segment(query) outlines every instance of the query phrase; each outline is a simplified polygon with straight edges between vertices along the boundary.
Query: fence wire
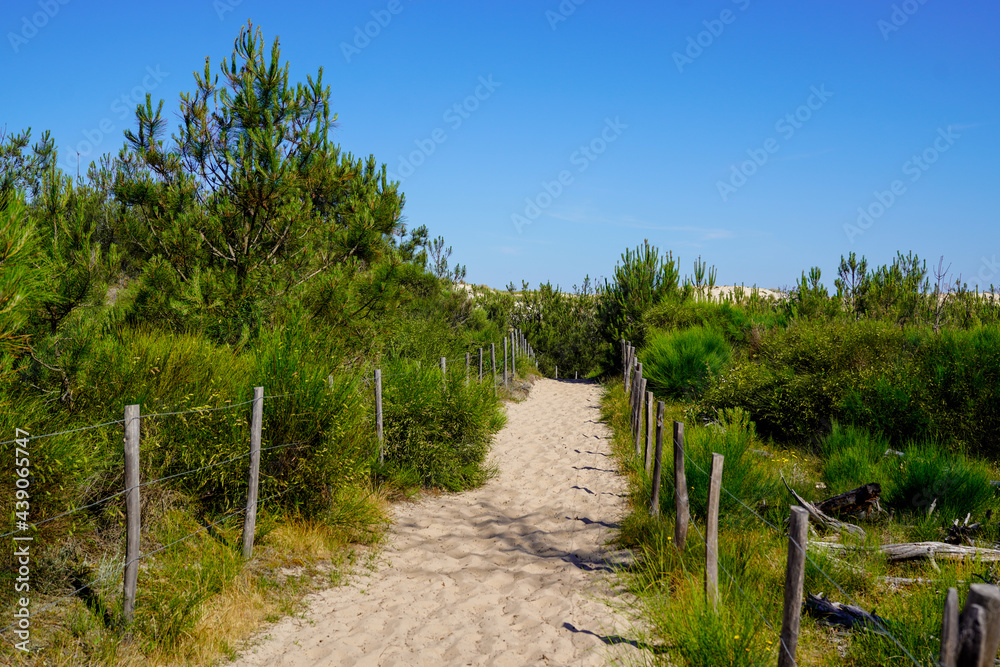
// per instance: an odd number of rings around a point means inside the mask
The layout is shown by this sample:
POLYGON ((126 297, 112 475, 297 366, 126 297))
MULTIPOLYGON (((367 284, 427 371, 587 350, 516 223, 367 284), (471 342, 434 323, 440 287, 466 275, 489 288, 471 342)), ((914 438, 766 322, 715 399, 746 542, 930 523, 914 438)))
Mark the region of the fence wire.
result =
MULTIPOLYGON (((837 589, 839 593, 853 605, 860 607, 854 598, 845 590, 821 567, 810 557, 806 545, 803 545, 803 551, 807 560, 819 573, 837 589)), ((785 531, 771 523, 723 485, 720 483, 720 489, 734 499, 740 505, 760 521, 780 535, 784 535, 785 531)), ((876 620, 875 622, 881 632, 892 640, 914 665, 920 667, 920 663, 884 625, 876 620)), ((710 474, 703 469, 689 454, 686 446, 683 450, 685 461, 691 463, 698 472, 710 478, 710 474)), ((744 596, 746 595, 729 572, 725 569, 720 560, 719 564, 744 596)), ((704 537, 694 521, 690 522, 704 542, 704 537)), ((788 651, 787 647, 783 646, 784 650, 788 651)))

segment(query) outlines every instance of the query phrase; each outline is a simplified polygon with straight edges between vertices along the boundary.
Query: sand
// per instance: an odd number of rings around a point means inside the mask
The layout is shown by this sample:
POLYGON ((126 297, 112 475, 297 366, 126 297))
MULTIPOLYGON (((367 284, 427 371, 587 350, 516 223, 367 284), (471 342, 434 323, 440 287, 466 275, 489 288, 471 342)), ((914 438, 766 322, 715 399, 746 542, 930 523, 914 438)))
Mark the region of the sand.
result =
POLYGON ((606 547, 624 510, 625 481, 617 473, 609 448, 609 429, 599 420, 599 386, 588 382, 537 380, 527 401, 508 405, 508 425, 498 435, 491 456, 500 474, 479 489, 458 494, 433 495, 394 507, 394 523, 375 572, 352 575, 347 584, 312 595, 303 616, 285 618, 249 644, 235 665, 443 666, 458 665, 602 665, 640 651, 618 635, 630 636, 629 621, 604 602, 615 598, 613 564, 623 562, 627 554, 606 547))

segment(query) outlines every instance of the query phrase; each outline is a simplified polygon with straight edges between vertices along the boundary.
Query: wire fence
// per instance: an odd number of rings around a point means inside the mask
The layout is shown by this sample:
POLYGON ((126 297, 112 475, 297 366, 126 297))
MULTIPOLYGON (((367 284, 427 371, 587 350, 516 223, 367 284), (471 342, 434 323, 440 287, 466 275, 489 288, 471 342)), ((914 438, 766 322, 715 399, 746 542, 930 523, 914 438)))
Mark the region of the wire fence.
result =
MULTIPOLYGON (((131 484, 127 483, 122 490, 32 523, 19 521, 15 530, 2 534, 0 538, 29 539, 16 535, 32 532, 51 522, 93 509, 108 502, 152 486, 251 459, 251 478, 255 471, 254 461, 262 454, 293 448, 302 450, 310 443, 309 439, 260 447, 260 417, 256 415, 252 421, 251 448, 244 453, 198 467, 131 484)), ((134 576, 131 593, 129 589, 129 571, 130 566, 194 537, 238 515, 244 515, 244 556, 249 557, 246 531, 250 531, 249 542, 252 546, 253 521, 248 515, 255 515, 258 507, 302 487, 302 483, 289 485, 283 490, 261 499, 256 498, 256 477, 250 481, 254 491, 248 493, 247 505, 224 515, 211 523, 151 551, 135 553, 130 559, 127 549, 125 562, 97 578, 31 612, 31 617, 35 617, 113 577, 125 573, 125 598, 131 596, 134 603, 134 576)), ((264 399, 281 399, 303 394, 306 390, 279 394, 265 395, 262 391, 252 399, 215 407, 208 406, 142 414, 135 405, 134 416, 37 435, 31 435, 0 442, 0 446, 14 444, 27 446, 27 442, 75 434, 110 426, 122 425, 126 433, 125 468, 129 468, 129 428, 133 423, 148 419, 212 413, 262 405, 264 399)), ((516 345, 512 334, 509 347, 510 363, 514 366, 516 357, 529 357, 534 356, 527 341, 520 337, 516 345)), ((472 372, 470 352, 451 359, 445 358, 445 366, 469 361, 468 374, 472 372)), ((386 378, 411 376, 426 372, 425 368, 418 367, 381 377, 386 378)), ((0 629, 1 635, 18 626, 16 621, 0 629)), ((491 362, 489 373, 493 375, 496 387, 499 368, 494 369, 491 362)), ((135 542, 138 546, 138 515, 134 522, 135 542)), ((363 383, 370 385, 373 379, 362 376, 363 383)), ((476 349, 477 365, 483 348, 476 349)), ((132 520, 128 518, 130 536, 133 531, 132 520)), ((138 456, 138 445, 136 441, 134 457, 138 456)), ((138 471, 138 462, 136 457, 134 467, 138 471)), ((484 367, 481 375, 485 377, 487 371, 484 367)))
MULTIPOLYGON (((781 536, 786 535, 785 531, 769 521, 748 505, 740 498, 731 492, 724 484, 720 484, 719 488, 733 499, 757 520, 781 536)), ((860 607, 857 601, 813 559, 809 556, 808 549, 804 548, 805 558, 838 592, 854 606, 860 607)), ((878 618, 873 616, 873 621, 876 625, 879 632, 890 638, 903 653, 916 665, 920 666, 919 662, 910 652, 878 618)), ((707 477, 711 476, 694 459, 690 457, 686 449, 683 449, 685 462, 693 465, 696 470, 707 477)), ((726 573, 746 600, 757 609, 752 600, 736 582, 732 575, 727 570, 726 573)), ((696 523, 692 523, 699 535, 704 539, 696 523)), ((725 569, 720 560, 719 566, 725 569)), ((772 625, 767 623, 770 628, 774 630, 772 625)), ((763 617, 759 609, 758 613, 763 617)))
MULTIPOLYGON (((646 395, 639 402, 643 385, 641 381, 642 366, 635 361, 634 352, 623 345, 623 363, 625 367, 623 385, 631 403, 631 421, 629 432, 636 444, 636 456, 645 459, 645 465, 649 465, 649 454, 643 457, 639 449, 643 428, 647 431, 646 444, 647 450, 651 442, 649 420, 642 417, 641 411, 645 409, 646 395)), ((795 664, 795 644, 797 640, 797 630, 791 646, 785 643, 785 631, 779 632, 760 608, 752 595, 747 593, 736 578, 718 558, 718 553, 711 553, 711 542, 694 521, 687 525, 693 526, 701 541, 706 544, 706 558, 722 569, 741 597, 763 621, 771 632, 778 634, 779 654, 779 664, 795 664)), ((690 465, 709 480, 710 488, 717 483, 719 489, 734 500, 758 522, 782 536, 787 533, 783 529, 769 521, 721 482, 721 474, 717 480, 691 457, 682 440, 679 446, 675 445, 675 457, 678 450, 683 453, 684 466, 690 465)), ((856 600, 818 563, 808 554, 807 544, 799 544, 789 535, 790 539, 801 552, 807 562, 851 604, 860 608, 856 600)), ((919 662, 887 626, 872 614, 874 630, 890 639, 909 661, 919 666, 919 662)), ((653 484, 659 487, 659 478, 661 447, 656 448, 656 463, 653 484)), ((656 441, 662 442, 662 418, 658 418, 656 441)), ((652 503, 659 503, 658 489, 654 489, 652 503)), ((688 514, 690 509, 678 507, 678 517, 683 513, 688 514)), ((655 514, 659 513, 659 506, 650 510, 655 514)), ((677 543, 677 548, 683 550, 683 544, 677 543)), ((642 459, 638 464, 645 469, 642 459)), ((706 593, 710 585, 706 580, 706 593)), ((660 403, 661 416, 663 403, 660 403)), ((709 513, 713 512, 710 503, 709 513)), ((683 439, 682 429, 679 436, 683 439)))

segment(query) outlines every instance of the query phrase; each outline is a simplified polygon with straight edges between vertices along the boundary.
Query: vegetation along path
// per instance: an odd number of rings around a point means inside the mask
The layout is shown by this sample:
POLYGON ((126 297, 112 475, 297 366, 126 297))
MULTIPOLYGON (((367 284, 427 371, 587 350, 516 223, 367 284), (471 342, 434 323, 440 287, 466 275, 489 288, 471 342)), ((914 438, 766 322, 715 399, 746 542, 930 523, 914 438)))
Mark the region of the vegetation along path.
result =
POLYGON ((622 555, 607 551, 606 543, 624 510, 624 481, 613 468, 608 428, 599 420, 600 387, 590 382, 537 380, 526 402, 508 404, 508 424, 494 442, 492 461, 500 473, 478 490, 457 494, 431 496, 397 506, 383 564, 370 576, 355 577, 346 585, 314 595, 303 618, 285 618, 255 647, 247 650, 237 665, 600 665, 635 648, 616 637, 627 621, 601 601, 613 593, 609 566, 622 555))

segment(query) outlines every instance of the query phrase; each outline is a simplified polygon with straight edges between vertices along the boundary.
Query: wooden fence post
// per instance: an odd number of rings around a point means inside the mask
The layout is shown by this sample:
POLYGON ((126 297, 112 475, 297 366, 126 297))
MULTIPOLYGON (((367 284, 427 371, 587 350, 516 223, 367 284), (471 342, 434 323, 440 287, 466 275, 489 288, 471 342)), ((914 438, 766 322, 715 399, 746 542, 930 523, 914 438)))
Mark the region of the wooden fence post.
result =
POLYGON ((478 350, 479 358, 479 381, 481 382, 483 378, 483 349, 481 346, 478 350))
POLYGON ((705 582, 706 596, 712 602, 714 610, 718 612, 718 605, 720 597, 718 586, 718 527, 720 495, 724 458, 722 454, 713 453, 710 474, 707 524, 705 537, 706 541, 706 563, 705 582))
POLYGON ((990 584, 978 583, 971 584, 964 608, 959 620, 959 647, 957 664, 962 666, 985 667, 992 667, 1000 642, 1000 588, 990 584))
POLYGON ((635 373, 631 395, 632 399, 632 431, 633 439, 640 427, 639 414, 639 408, 644 397, 642 390, 643 370, 641 362, 639 362, 635 373))
POLYGON ((623 383, 625 383, 627 379, 627 352, 625 344, 625 338, 620 339, 621 347, 622 366, 623 372, 623 383))
POLYGON ((512 380, 514 380, 516 376, 516 363, 515 359, 516 345, 516 332, 512 330, 511 335, 510 357, 511 365, 511 372, 512 380))
POLYGON ((957 667, 959 647, 959 614, 957 588, 949 588, 945 602, 943 614, 941 636, 940 667, 957 667))
POLYGON ((250 462, 248 474, 248 481, 247 504, 244 518, 243 539, 243 558, 249 560, 252 554, 255 531, 255 524, 257 508, 262 422, 263 400, 263 387, 255 387, 253 391, 253 399, 251 419, 250 448, 250 462))
POLYGON ((664 404, 661 400, 657 405, 656 428, 656 442, 654 460, 650 506, 650 516, 659 516, 659 496, 661 473, 663 421, 664 404))
POLYGON ((465 356, 466 357, 465 361, 466 361, 465 365, 466 375, 466 385, 468 385, 470 380, 470 372, 471 354, 467 352, 465 356))
POLYGON ((630 342, 628 342, 626 350, 626 362, 625 377, 624 381, 626 394, 628 395, 631 390, 631 386, 633 366, 633 349, 630 342))
POLYGON ((442 374, 444 391, 447 391, 447 374, 446 367, 447 359, 443 355, 440 359, 440 365, 442 374))
POLYGON ((644 378, 640 378, 636 404, 637 409, 636 412, 637 417, 636 424, 637 427, 634 436, 634 442, 635 454, 637 458, 641 456, 641 446, 642 446, 644 426, 646 421, 644 413, 644 408, 646 401, 646 392, 647 380, 644 378))
POLYGON ((374 373, 375 393, 376 425, 377 436, 379 444, 378 459, 380 464, 384 463, 384 445, 383 422, 382 391, 381 369, 375 369, 374 373))
POLYGON ((490 342, 490 353, 492 372, 493 384, 494 392, 496 395, 497 387, 496 375, 497 373, 497 366, 495 356, 495 343, 490 342))
POLYGON ((643 460, 644 468, 647 476, 650 472, 652 452, 654 444, 655 431, 654 412, 654 397, 653 392, 647 390, 645 403, 646 415, 646 435, 643 460))
POLYGON ((508 363, 508 339, 505 335, 504 340, 504 380, 505 388, 509 390, 508 363))
POLYGON ((574 372, 574 380, 578 380, 578 372, 576 369, 574 372))
POLYGON ((555 365, 554 375, 554 379, 558 379, 558 365, 555 365))
POLYGON ((679 421, 673 421, 675 500, 675 524, 674 541, 677 548, 683 550, 685 546, 690 518, 688 491, 686 480, 684 445, 684 423, 679 421))
POLYGON ((803 592, 805 556, 808 533, 808 513, 803 507, 793 506, 791 510, 789 530, 789 542, 785 581, 782 629, 780 637, 778 667, 795 667, 796 663, 795 657, 799 633, 803 592))
POLYGON ((140 406, 135 404, 125 406, 124 415, 124 456, 126 500, 126 563, 124 573, 123 600, 123 616, 126 624, 132 623, 137 589, 137 578, 140 553, 140 493, 139 484, 140 406))

